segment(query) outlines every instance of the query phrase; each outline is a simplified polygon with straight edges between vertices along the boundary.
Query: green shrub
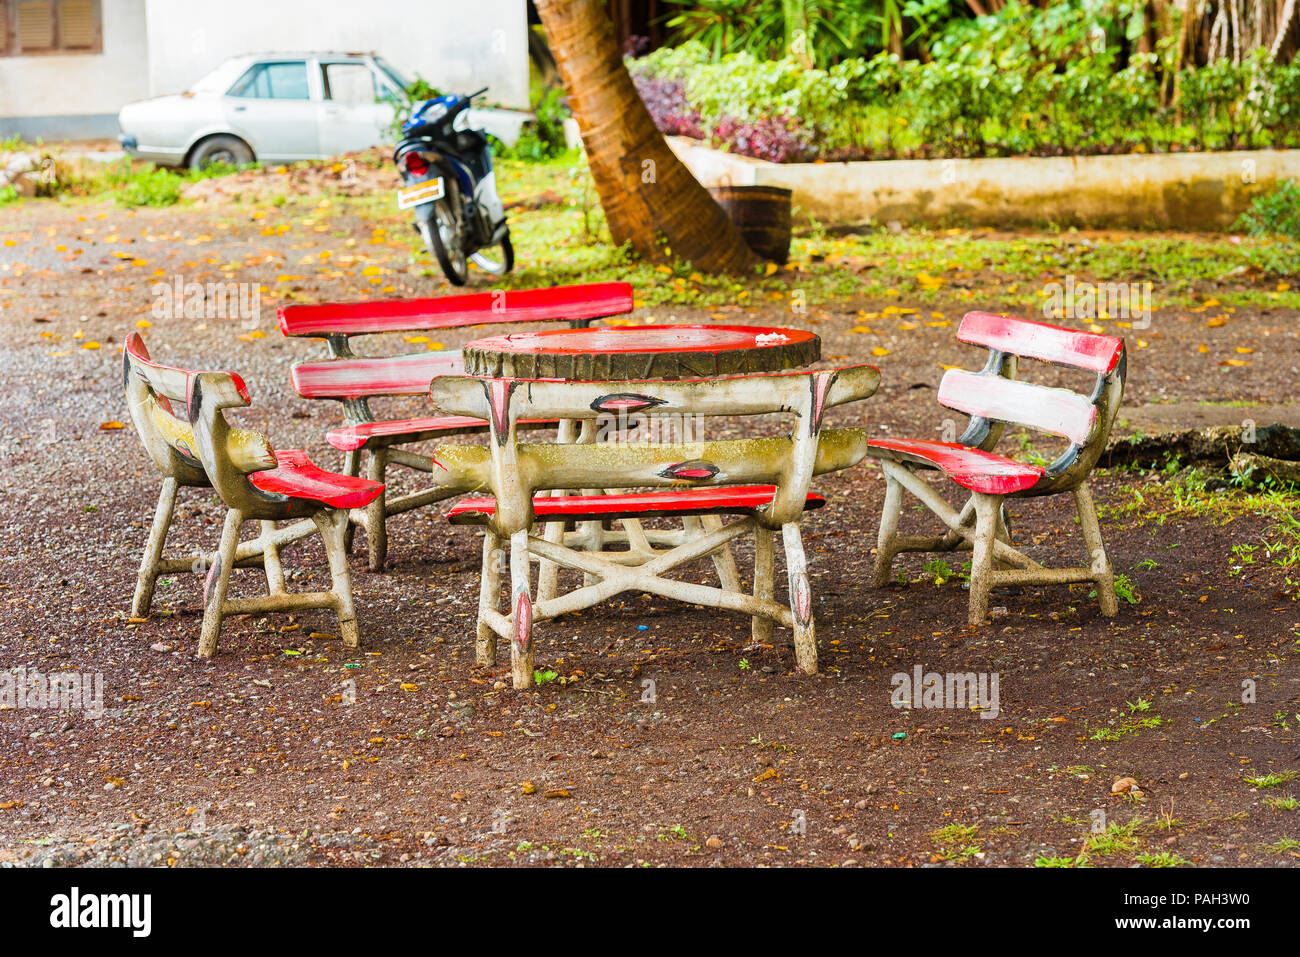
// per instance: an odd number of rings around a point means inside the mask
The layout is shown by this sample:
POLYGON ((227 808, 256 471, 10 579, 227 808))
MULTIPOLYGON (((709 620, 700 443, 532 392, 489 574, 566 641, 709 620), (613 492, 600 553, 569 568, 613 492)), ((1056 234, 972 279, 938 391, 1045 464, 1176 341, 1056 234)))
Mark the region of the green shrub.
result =
POLYGON ((117 191, 118 202, 126 206, 143 206, 160 207, 173 205, 179 201, 184 180, 175 173, 154 166, 130 175, 117 191))
POLYGON ((1286 180, 1281 182, 1270 192, 1255 199, 1248 210, 1241 215, 1235 226, 1254 236, 1282 236, 1300 243, 1300 183, 1294 180, 1286 180))
MULTIPOLYGON (((892 54, 842 61, 826 69, 807 69, 795 59, 765 60, 743 51, 714 59, 699 42, 659 50, 627 64, 661 130, 697 129, 720 146, 757 156, 755 125, 777 119, 797 145, 779 152, 789 158, 849 159, 1026 155, 1080 155, 1140 151, 1203 150, 1300 146, 1300 62, 1279 65, 1258 54, 1237 65, 1225 60, 1206 68, 1182 70, 1176 78, 1160 73, 1163 53, 1132 55, 1121 69, 1117 47, 1084 45, 1068 30, 1061 41, 1032 31, 1006 34, 1020 39, 1002 43, 1002 33, 979 20, 932 47, 938 56, 929 61, 903 60, 892 54), (682 90, 680 97, 654 95, 673 85, 682 90), (1073 54, 1057 62, 1050 57, 1071 49, 1073 54)), ((1033 23, 1052 22, 1047 10, 1033 23)))

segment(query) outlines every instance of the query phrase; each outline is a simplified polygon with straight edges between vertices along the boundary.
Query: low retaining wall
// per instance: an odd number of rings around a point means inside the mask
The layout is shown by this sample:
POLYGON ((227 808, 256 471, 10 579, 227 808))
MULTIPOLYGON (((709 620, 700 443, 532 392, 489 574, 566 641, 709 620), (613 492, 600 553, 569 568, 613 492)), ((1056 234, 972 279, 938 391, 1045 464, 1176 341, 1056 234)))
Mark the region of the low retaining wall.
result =
POLYGON ((1255 197, 1267 192, 1281 180, 1300 177, 1300 150, 938 160, 902 160, 841 163, 777 164, 713 150, 690 138, 668 137, 669 144, 704 185, 765 185, 792 188, 796 217, 831 224, 891 223, 930 224, 961 222, 982 225, 1053 222, 1065 225, 1203 230, 1228 229, 1255 197))

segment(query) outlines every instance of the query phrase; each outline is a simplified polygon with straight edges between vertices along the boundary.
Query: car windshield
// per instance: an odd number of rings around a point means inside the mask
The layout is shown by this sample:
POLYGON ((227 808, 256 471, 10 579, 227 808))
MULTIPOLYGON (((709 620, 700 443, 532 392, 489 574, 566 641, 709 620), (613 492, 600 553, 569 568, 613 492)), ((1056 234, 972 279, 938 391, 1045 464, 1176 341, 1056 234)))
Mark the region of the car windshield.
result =
POLYGON ((408 78, 381 57, 374 57, 374 63, 384 75, 388 79, 389 79, 400 93, 404 94, 411 84, 408 78))

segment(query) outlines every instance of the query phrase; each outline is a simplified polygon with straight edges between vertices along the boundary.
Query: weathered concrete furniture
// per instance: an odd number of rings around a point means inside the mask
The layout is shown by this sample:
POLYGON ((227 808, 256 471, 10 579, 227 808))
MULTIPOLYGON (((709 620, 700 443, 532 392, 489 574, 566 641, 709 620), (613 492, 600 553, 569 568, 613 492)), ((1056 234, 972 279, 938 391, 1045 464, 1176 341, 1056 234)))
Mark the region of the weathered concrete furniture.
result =
POLYGON ((483 488, 494 496, 462 499, 449 514, 451 522, 485 525, 477 646, 479 664, 494 664, 498 635, 511 641, 513 687, 526 689, 533 681, 533 623, 592 606, 625 591, 642 591, 749 615, 755 640, 770 639, 774 622, 793 629, 797 662, 803 671, 816 672, 817 660, 811 593, 798 522, 804 510, 825 504, 809 487, 812 476, 854 465, 866 454, 866 434, 860 429, 822 429, 823 414, 829 407, 872 395, 880 377, 874 367, 862 366, 845 369, 682 381, 575 382, 446 376, 433 380, 429 391, 436 406, 445 411, 488 418, 492 431, 488 446, 443 446, 433 453, 455 483, 468 490, 483 488), (521 444, 516 425, 527 416, 589 420, 614 411, 647 411, 718 416, 788 413, 796 420, 791 434, 758 439, 649 444, 521 444), (617 552, 583 550, 531 531, 533 524, 705 515, 739 517, 730 523, 683 536, 679 544, 652 558, 635 553, 625 565, 617 552), (669 570, 712 554, 739 536, 755 535, 756 553, 753 594, 666 578, 669 570), (531 557, 585 573, 588 584, 557 596, 533 598, 529 573, 531 557), (774 535, 782 535, 789 579, 788 605, 774 601, 774 535), (559 497, 535 495, 539 490, 660 487, 660 491, 559 497), (498 555, 503 544, 508 545, 511 597, 507 614, 499 611, 500 571, 498 555))
POLYGON ((167 481, 198 485, 203 477, 227 506, 221 541, 207 577, 199 655, 208 658, 215 650, 224 615, 331 607, 337 613, 343 643, 352 649, 360 645, 344 543, 349 509, 366 507, 383 491, 379 483, 318 469, 302 451, 274 451, 262 434, 230 428, 223 410, 248 406, 251 398, 240 376, 229 372, 204 372, 163 366, 152 361, 139 334, 130 335, 124 351, 124 376, 131 417, 154 462, 166 462, 163 496, 155 524, 146 558, 160 556, 176 485, 172 485, 169 501, 167 481), (333 581, 330 591, 291 594, 285 590, 275 520, 309 518, 323 539, 333 581), (262 533, 253 545, 260 550, 268 594, 253 598, 229 599, 226 594, 232 568, 241 563, 239 532, 245 519, 259 520, 262 533))
MULTIPOLYGON (((474 418, 447 416, 396 420, 376 418, 369 404, 373 398, 425 394, 433 376, 464 372, 461 352, 452 350, 388 356, 357 356, 352 349, 351 338, 392 333, 411 334, 483 325, 566 321, 575 327, 633 310, 631 284, 610 282, 517 291, 496 291, 433 298, 346 303, 297 304, 279 308, 280 329, 285 336, 325 338, 331 359, 298 364, 292 371, 292 384, 302 397, 334 400, 343 403, 346 425, 326 433, 328 444, 345 453, 345 474, 360 475, 362 453, 369 454, 366 476, 382 484, 390 462, 428 473, 436 468, 429 457, 398 446, 469 432, 486 431, 486 423, 474 418)), ((382 570, 387 553, 386 517, 441 500, 449 495, 445 489, 435 487, 391 500, 382 495, 356 518, 367 532, 369 568, 382 570)))
POLYGON ((1112 567, 1104 549, 1094 503, 1086 481, 1105 446, 1120 406, 1126 376, 1126 355, 1122 339, 973 311, 965 316, 958 330, 958 340, 988 348, 989 357, 981 373, 950 369, 942 379, 938 395, 939 404, 971 416, 969 424, 956 443, 925 440, 872 439, 867 455, 879 459, 888 483, 874 569, 877 586, 889 581, 893 559, 899 552, 929 552, 973 548, 968 620, 975 625, 985 620, 990 590, 1001 585, 1095 582, 1103 615, 1117 614, 1112 567), (1090 562, 1086 567, 1047 569, 1012 547, 1003 504, 1007 498, 1042 496, 1065 492, 1073 495, 1090 562), (1007 423, 1066 438, 1070 447, 1047 467, 1020 462, 993 451, 1007 423), (1021 356, 1093 373, 1095 382, 1090 395, 1014 380, 1021 356), (948 527, 940 537, 905 536, 897 532, 904 489, 913 494, 948 527), (971 494, 964 507, 957 512, 917 472, 935 468, 971 494))

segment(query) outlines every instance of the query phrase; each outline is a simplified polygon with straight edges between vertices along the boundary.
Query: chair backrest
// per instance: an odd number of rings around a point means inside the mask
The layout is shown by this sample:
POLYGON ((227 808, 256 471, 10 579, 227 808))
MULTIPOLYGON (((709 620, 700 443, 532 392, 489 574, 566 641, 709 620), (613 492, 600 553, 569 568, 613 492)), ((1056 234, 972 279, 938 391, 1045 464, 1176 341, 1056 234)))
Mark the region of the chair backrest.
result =
POLYGON ((1106 445, 1122 400, 1126 371, 1126 354, 1123 339, 974 311, 964 317, 958 331, 958 340, 987 347, 991 355, 979 374, 954 368, 945 373, 940 385, 938 399, 943 406, 968 414, 972 420, 959 442, 988 450, 997 442, 1003 425, 1012 424, 1065 438, 1070 446, 1048 468, 1045 486, 1057 491, 1085 478, 1106 445), (1016 380, 1018 358, 1030 358, 1091 373, 1097 377, 1090 395, 1016 380))
POLYGON ((161 365, 152 360, 141 336, 135 332, 128 337, 124 351, 124 389, 132 421, 148 453, 163 474, 177 478, 182 484, 213 487, 229 507, 264 504, 267 497, 252 487, 245 478, 249 473, 274 468, 278 462, 265 436, 253 431, 231 428, 225 419, 223 409, 250 405, 251 399, 241 376, 228 372, 205 372, 161 365))
POLYGON ((431 399, 442 412, 486 418, 492 431, 489 447, 443 446, 433 457, 449 471, 444 480, 469 489, 487 487, 497 498, 494 525, 504 533, 528 527, 532 520, 532 493, 542 489, 677 487, 771 484, 777 488, 772 505, 758 517, 771 528, 796 519, 803 509, 812 476, 848 467, 866 455, 866 434, 861 428, 822 430, 823 415, 829 407, 873 395, 880 376, 870 365, 843 369, 673 381, 569 382, 462 376, 438 376, 430 385, 431 399), (534 418, 627 420, 632 414, 730 416, 789 413, 798 419, 790 435, 738 440, 525 445, 516 440, 519 421, 534 418))

